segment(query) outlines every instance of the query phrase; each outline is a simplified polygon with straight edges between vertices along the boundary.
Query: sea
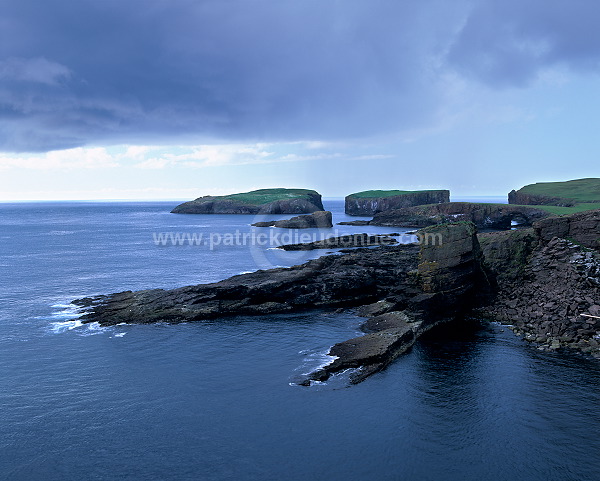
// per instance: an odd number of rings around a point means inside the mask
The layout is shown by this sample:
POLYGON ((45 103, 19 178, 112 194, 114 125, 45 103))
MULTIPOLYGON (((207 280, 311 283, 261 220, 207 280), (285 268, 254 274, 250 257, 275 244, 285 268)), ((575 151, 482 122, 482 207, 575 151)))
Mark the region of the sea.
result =
MULTIPOLYGON (((353 311, 322 310, 258 317, 238 317, 178 324, 121 325, 110 327, 81 323, 72 299, 127 290, 174 287, 216 281, 247 271, 299 264, 329 251, 286 252, 273 248, 294 239, 294 231, 249 227, 258 218, 240 215, 177 215, 168 213, 178 202, 30 202, 0 203, 0 479, 5 481, 160 480, 294 480, 516 481, 600 481, 600 363, 571 353, 541 351, 517 337, 504 326, 487 323, 443 328, 418 341, 411 351, 362 383, 351 387, 343 376, 307 387, 295 384, 303 375, 332 360, 326 355, 332 344, 360 335, 361 320, 353 311)), ((326 234, 368 233, 393 234, 404 243, 411 240, 406 228, 336 226, 326 234)), ((328 199, 324 206, 333 212, 335 222, 346 220, 341 199, 328 199)), ((303 235, 322 235, 320 231, 305 231, 303 235)))

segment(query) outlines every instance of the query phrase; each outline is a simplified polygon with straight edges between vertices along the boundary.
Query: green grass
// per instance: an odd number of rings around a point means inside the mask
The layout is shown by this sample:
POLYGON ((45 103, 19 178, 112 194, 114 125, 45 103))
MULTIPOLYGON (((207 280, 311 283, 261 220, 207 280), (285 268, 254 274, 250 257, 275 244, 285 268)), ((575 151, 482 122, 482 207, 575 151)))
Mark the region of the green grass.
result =
POLYGON ((437 190, 427 190, 413 191, 391 190, 370 190, 351 194, 349 197, 360 198, 380 198, 398 196, 417 193, 430 192, 437 192, 437 190))
POLYGON ((307 200, 311 200, 311 195, 318 195, 315 191, 306 189, 294 189, 277 188, 273 189, 262 189, 244 193, 233 194, 224 196, 219 196, 220 199, 228 199, 247 204, 261 205, 285 199, 291 199, 302 198, 307 200))
POLYGON ((546 211, 554 215, 559 215, 557 216, 572 214, 586 211, 591 210, 600 209, 600 203, 582 203, 576 205, 572 207, 548 206, 544 205, 535 205, 523 206, 528 207, 535 208, 546 211))
POLYGON ((567 199, 571 199, 577 202, 586 203, 595 201, 600 202, 600 178, 588 178, 561 182, 551 182, 531 184, 522 188, 517 192, 535 195, 539 195, 551 197, 557 197, 567 199))

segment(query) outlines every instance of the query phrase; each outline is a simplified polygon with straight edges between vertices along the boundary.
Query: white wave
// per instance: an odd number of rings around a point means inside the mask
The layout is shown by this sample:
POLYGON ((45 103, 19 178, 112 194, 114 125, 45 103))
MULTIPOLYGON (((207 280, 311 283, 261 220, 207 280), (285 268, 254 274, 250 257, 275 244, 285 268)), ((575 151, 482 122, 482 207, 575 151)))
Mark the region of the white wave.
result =
POLYGON ((70 235, 75 233, 75 231, 66 231, 62 230, 60 231, 50 231, 48 234, 48 235, 55 236, 70 235))
POLYGON ((67 321, 55 322, 51 323, 50 330, 54 333, 60 333, 72 330, 82 326, 84 324, 79 320, 70 320, 72 321, 67 321))
POLYGON ((309 368, 308 372, 302 372, 301 375, 306 376, 327 366, 334 362, 339 357, 335 356, 330 356, 328 353, 330 349, 329 347, 326 351, 322 351, 313 353, 308 355, 306 361, 302 367, 305 368, 309 368))
POLYGON ((115 334, 111 337, 120 338, 126 335, 125 331, 120 333, 115 334))

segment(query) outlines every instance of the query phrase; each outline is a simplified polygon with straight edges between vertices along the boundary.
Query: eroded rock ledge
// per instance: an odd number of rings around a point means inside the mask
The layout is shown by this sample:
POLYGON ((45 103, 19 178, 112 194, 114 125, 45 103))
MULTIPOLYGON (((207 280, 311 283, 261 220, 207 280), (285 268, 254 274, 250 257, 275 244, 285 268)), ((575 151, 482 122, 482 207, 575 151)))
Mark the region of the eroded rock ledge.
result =
POLYGON ((536 221, 550 216, 550 212, 534 207, 518 206, 503 204, 483 204, 463 202, 449 202, 439 204, 423 205, 385 211, 375 214, 371 221, 353 221, 339 223, 347 225, 368 225, 398 227, 413 227, 420 228, 432 225, 460 221, 471 221, 480 229, 509 229, 513 220, 523 225, 531 225, 536 221))

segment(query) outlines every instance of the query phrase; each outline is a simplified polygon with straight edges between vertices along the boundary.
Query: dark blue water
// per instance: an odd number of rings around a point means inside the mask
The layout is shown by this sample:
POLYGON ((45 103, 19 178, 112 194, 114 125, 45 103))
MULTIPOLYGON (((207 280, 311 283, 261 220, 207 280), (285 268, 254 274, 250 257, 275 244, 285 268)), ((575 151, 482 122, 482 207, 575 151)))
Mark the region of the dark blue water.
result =
MULTIPOLYGON (((453 329, 419 342, 412 351, 385 370, 357 386, 346 388, 343 379, 305 389, 292 384, 298 376, 324 362, 328 346, 355 335, 361 318, 327 311, 259 318, 240 318, 176 325, 120 326, 112 327, 80 326, 67 303, 76 297, 133 288, 168 287, 216 280, 268 264, 289 265, 305 260, 256 246, 156 246, 153 232, 249 232, 248 216, 185 216, 168 214, 169 203, 0 204, 0 479, 5 480, 401 480, 600 480, 600 370, 599 363, 561 354, 541 353, 498 326, 461 332, 453 329)), ((341 202, 329 202, 338 221, 343 218, 341 202)), ((365 228, 345 227, 343 232, 364 232, 365 228)), ((370 232, 390 232, 389 228, 368 228, 370 232)))

